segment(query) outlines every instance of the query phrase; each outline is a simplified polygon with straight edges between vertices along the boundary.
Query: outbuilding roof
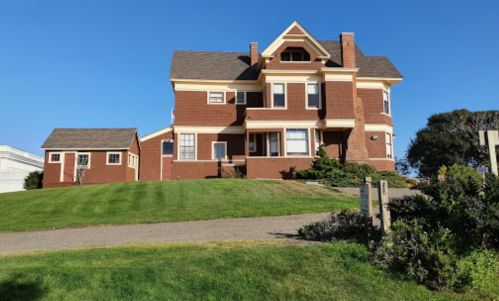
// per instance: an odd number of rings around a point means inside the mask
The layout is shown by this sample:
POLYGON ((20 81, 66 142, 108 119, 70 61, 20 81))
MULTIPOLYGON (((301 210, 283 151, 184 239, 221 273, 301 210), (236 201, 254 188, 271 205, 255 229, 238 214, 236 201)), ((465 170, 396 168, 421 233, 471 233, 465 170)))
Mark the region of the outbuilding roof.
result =
POLYGON ((63 150, 72 149, 77 150, 86 149, 129 149, 137 132, 137 128, 55 128, 42 146, 41 149, 52 149, 63 150))
MULTIPOLYGON (((254 80, 258 79, 259 73, 255 66, 250 66, 250 58, 249 53, 241 52, 224 52, 175 50, 173 55, 170 73, 170 79, 190 79, 221 80, 254 80)), ((356 76, 360 77, 403 78, 402 74, 398 71, 388 58, 384 56, 365 56, 356 44, 356 65, 359 70, 356 76)), ((331 54, 331 58, 326 64, 327 67, 341 67, 341 46, 340 41, 319 41, 331 54)))

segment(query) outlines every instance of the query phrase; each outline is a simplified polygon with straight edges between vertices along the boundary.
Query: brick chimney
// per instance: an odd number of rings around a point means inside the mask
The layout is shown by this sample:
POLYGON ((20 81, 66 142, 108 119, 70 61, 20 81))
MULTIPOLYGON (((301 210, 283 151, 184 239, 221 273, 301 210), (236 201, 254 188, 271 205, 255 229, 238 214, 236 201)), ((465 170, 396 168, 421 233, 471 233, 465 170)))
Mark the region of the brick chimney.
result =
POLYGON ((354 33, 341 33, 340 37, 341 45, 341 56, 342 66, 345 68, 356 68, 355 53, 355 48, 354 33))
POLYGON ((250 48, 251 66, 252 66, 258 63, 258 43, 254 42, 250 43, 250 48))

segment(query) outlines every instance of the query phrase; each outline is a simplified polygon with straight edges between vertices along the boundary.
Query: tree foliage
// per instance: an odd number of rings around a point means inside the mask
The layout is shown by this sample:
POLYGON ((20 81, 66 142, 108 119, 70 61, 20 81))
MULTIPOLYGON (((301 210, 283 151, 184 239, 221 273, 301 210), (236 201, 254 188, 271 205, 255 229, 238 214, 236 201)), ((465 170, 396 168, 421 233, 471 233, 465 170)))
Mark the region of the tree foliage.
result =
POLYGON ((460 165, 473 166, 483 165, 488 166, 490 163, 487 147, 479 145, 479 130, 499 130, 499 111, 487 111, 471 112, 465 109, 431 115, 428 119, 426 126, 418 131, 415 138, 411 140, 407 151, 406 158, 408 166, 418 171, 419 176, 427 178, 437 175, 439 168, 443 165, 450 166, 456 164, 460 165))
POLYGON ((31 172, 25 177, 23 187, 26 190, 41 189, 43 185, 43 171, 35 171, 31 172))

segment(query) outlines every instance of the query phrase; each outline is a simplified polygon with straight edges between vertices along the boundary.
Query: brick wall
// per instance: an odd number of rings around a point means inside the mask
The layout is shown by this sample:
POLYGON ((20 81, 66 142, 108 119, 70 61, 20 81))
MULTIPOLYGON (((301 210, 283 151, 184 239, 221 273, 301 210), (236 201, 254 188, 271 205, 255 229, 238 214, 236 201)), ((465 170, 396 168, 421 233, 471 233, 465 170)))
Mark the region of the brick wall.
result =
POLYGON ((384 171, 395 171, 395 162, 392 160, 371 160, 370 159, 369 164, 377 168, 377 170, 384 171))
MULTIPOLYGON (((239 126, 243 124, 246 105, 235 105, 235 92, 226 92, 226 104, 207 104, 208 96, 207 91, 175 91, 175 125, 198 126, 227 126, 231 125, 235 126, 239 126)), ((250 95, 252 104, 257 103, 258 101, 258 96, 250 95)), ((217 92, 215 88, 212 92, 217 92)))
MULTIPOLYGON (((43 188, 51 188, 54 183, 60 183, 60 175, 61 171, 62 163, 49 163, 50 153, 49 151, 45 151, 44 175, 43 178, 43 188)), ((61 160, 62 162, 62 158, 63 154, 61 154, 61 160)))
POLYGON ((365 112, 364 113, 366 123, 377 124, 386 124, 392 126, 391 117, 390 117, 381 113, 384 111, 383 98, 383 90, 379 89, 357 89, 358 96, 363 100, 365 112))
POLYGON ((247 178, 250 179, 264 178, 271 179, 292 179, 294 176, 293 169, 305 169, 309 168, 314 158, 287 158, 283 157, 267 158, 251 158, 251 157, 247 159, 247 178))
POLYGON ((353 88, 353 82, 337 82, 327 81, 324 85, 324 94, 326 101, 325 100, 326 118, 329 119, 355 119, 354 111, 353 88))
POLYGON ((160 180, 161 168, 162 146, 162 140, 173 139, 173 131, 168 132, 163 134, 145 141, 141 142, 140 166, 139 171, 139 180, 144 181, 160 180))
POLYGON ((341 158, 342 156, 342 136, 341 132, 331 132, 323 131, 323 142, 325 145, 324 149, 325 149, 328 154, 331 158, 341 158))
POLYGON ((211 178, 220 178, 220 172, 221 162, 216 161, 208 162, 188 162, 174 161, 174 180, 204 179, 211 178))
POLYGON ((386 158, 386 145, 385 132, 366 132, 366 146, 368 151, 369 157, 370 158, 386 158), (374 136, 376 135, 378 136, 378 140, 372 140, 373 135, 374 136))

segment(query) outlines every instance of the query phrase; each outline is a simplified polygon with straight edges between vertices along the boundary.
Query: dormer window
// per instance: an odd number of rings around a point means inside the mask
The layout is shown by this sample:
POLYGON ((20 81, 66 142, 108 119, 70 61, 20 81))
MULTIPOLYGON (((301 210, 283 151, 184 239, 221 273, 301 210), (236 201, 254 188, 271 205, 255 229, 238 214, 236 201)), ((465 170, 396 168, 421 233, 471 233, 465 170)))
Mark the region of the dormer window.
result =
POLYGON ((289 47, 281 53, 281 61, 288 62, 306 61, 310 61, 310 54, 302 48, 296 47, 289 47))

